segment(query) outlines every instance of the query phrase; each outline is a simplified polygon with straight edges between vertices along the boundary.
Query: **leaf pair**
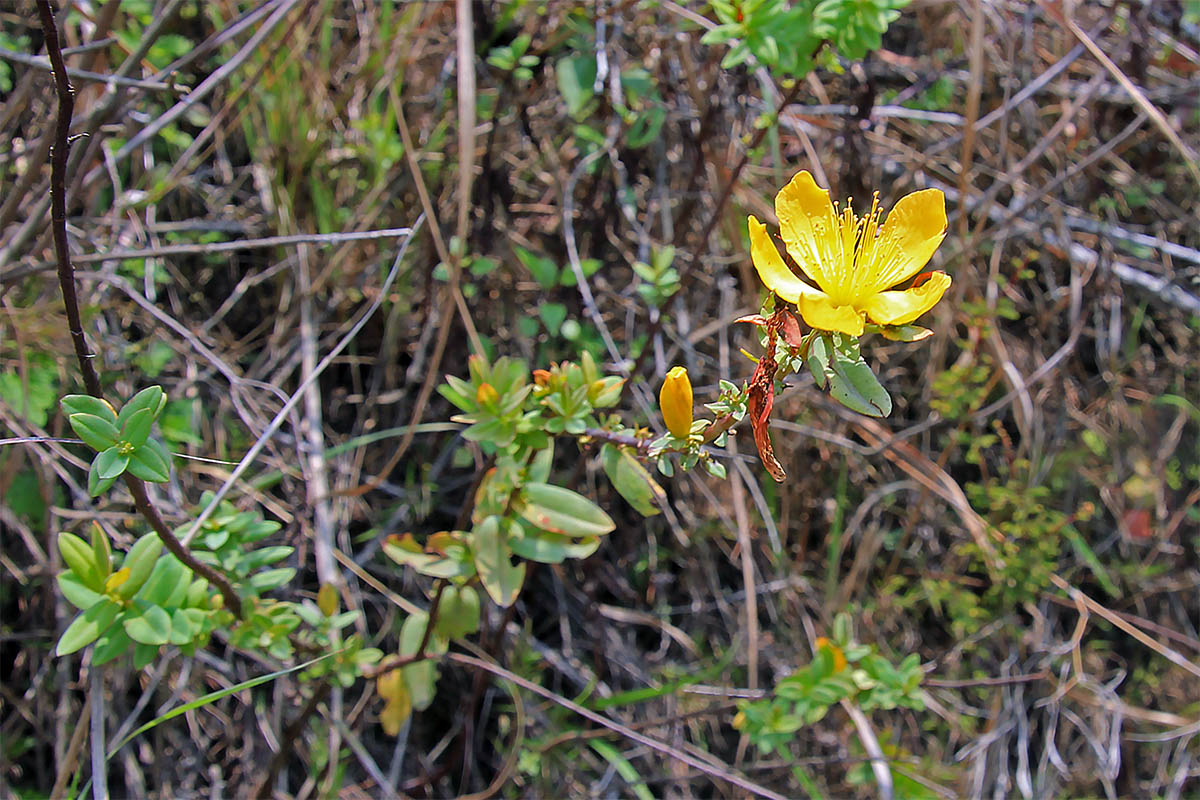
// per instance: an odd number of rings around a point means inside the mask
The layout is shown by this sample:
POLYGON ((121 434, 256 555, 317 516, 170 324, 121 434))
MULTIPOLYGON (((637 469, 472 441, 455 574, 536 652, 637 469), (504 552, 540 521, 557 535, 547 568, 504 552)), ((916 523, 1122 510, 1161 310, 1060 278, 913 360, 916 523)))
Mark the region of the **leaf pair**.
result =
POLYGON ((159 386, 151 386, 138 392, 117 412, 107 401, 87 395, 68 395, 62 399, 61 405, 73 430, 86 444, 98 452, 89 469, 88 489, 90 496, 97 496, 110 488, 114 481, 127 471, 139 479, 154 482, 166 482, 169 478, 169 455, 163 446, 149 436, 154 422, 158 419, 166 405, 166 396, 159 386))

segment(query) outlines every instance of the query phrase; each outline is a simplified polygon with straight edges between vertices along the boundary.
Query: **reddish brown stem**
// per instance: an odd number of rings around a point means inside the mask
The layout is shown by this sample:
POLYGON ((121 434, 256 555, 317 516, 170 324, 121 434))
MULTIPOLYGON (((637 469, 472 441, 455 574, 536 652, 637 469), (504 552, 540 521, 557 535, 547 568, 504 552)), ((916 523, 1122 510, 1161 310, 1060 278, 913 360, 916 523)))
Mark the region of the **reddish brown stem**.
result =
MULTIPOLYGON (((74 104, 74 92, 68 77, 50 0, 38 0, 37 4, 45 37, 46 48, 52 68, 58 102, 54 142, 51 151, 51 218, 58 273, 69 329, 85 388, 90 395, 103 400, 102 386, 84 335, 70 256, 66 226, 66 175, 70 146, 69 137, 74 104)), ((151 503, 143 482, 126 471, 124 478, 139 511, 155 531, 166 548, 196 574, 206 579, 221 592, 227 608, 239 618, 243 616, 240 599, 227 579, 214 569, 198 561, 176 537, 151 503)))
POLYGON ((362 673, 365 678, 374 679, 386 673, 429 658, 426 650, 436 623, 442 597, 448 582, 444 580, 439 580, 429 609, 427 624, 420 642, 415 652, 409 656, 394 656, 383 660, 375 668, 363 668, 362 673))

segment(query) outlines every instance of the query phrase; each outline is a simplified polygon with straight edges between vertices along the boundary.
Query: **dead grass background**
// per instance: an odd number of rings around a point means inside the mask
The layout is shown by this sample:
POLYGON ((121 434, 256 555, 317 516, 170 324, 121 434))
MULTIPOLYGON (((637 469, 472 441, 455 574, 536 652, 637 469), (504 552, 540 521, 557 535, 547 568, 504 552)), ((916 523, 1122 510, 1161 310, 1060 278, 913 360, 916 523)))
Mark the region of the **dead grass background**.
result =
MULTIPOLYGON (((1200 347, 1199 28, 1173 3, 913 2, 867 62, 808 76, 766 135, 753 124, 792 90, 761 72, 719 69, 723 50, 699 45, 705 7, 632 3, 471 4, 473 97, 462 97, 455 52, 467 26, 453 5, 274 0, 258 5, 219 2, 88 3, 59 18, 66 46, 118 39, 68 56, 70 67, 140 81, 113 89, 79 76, 70 193, 70 230, 97 364, 116 396, 157 381, 180 406, 195 438, 173 443, 189 455, 235 462, 370 298, 422 206, 407 155, 414 155, 443 234, 500 266, 463 277, 461 303, 443 276, 433 238, 423 229, 383 307, 264 450, 238 498, 281 521, 301 572, 284 597, 313 597, 322 574, 338 576, 372 643, 394 651, 401 611, 378 586, 423 604, 422 584, 379 555, 380 533, 449 528, 467 501, 477 461, 444 421, 451 411, 430 389, 443 373, 464 374, 472 328, 493 350, 543 366, 574 351, 560 335, 519 333, 544 302, 561 302, 586 329, 598 315, 623 358, 647 351, 628 418, 641 420, 667 366, 687 364, 701 400, 751 370, 736 348, 757 346, 730 322, 760 301, 742 232, 747 212, 770 218, 770 197, 799 168, 812 169, 837 197, 894 199, 923 186, 946 191, 951 231, 934 262, 954 275, 953 296, 929 316, 933 345, 870 344, 897 411, 880 423, 850 415, 799 379, 780 402, 773 438, 791 479, 776 488, 753 460, 734 458, 728 483, 693 474, 669 481, 672 515, 642 521, 600 479, 591 453, 559 446, 560 473, 611 511, 620 525, 590 560, 534 569, 512 614, 491 613, 479 646, 510 669, 569 699, 665 685, 735 656, 701 686, 606 710, 610 717, 783 795, 875 796, 852 719, 839 707, 770 758, 739 745, 731 696, 765 688, 811 658, 811 641, 847 610, 861 640, 897 659, 916 651, 929 666, 928 711, 874 712, 868 721, 902 777, 896 797, 1189 797, 1200 791, 1200 699, 1195 666, 1200 656, 1200 347), (568 118, 553 67, 583 42, 617 73, 638 66, 649 72, 667 116, 658 139, 630 149, 607 82, 586 122, 600 144, 568 118), (631 262, 674 243, 684 287, 657 319, 638 297, 631 262), (517 244, 557 260, 598 258, 590 309, 575 286, 545 292, 515 258, 517 244), (525 81, 487 64, 486 55, 524 31, 539 62, 525 81), (969 545, 974 529, 1009 541, 1010 572, 990 575, 969 545), (460 131, 463 102, 479 111, 475 128, 460 131), (752 543, 753 570, 745 569, 738 535, 752 543), (402 146, 398 110, 415 149, 402 146), (371 444, 332 449, 382 431, 371 444)), ((589 742, 604 730, 526 693, 527 730, 515 741, 511 697, 480 672, 443 664, 438 700, 397 741, 382 735, 369 683, 334 693, 295 740, 280 740, 309 689, 285 678, 158 727, 121 750, 109 767, 117 797, 237 796, 250 790, 275 752, 289 750, 274 796, 455 796, 500 783, 502 796, 626 796, 632 789, 589 742)), ((0 794, 45 797, 60 773, 90 768, 71 748, 86 693, 86 659, 50 655, 71 611, 56 593, 54 533, 100 520, 125 544, 140 524, 120 493, 89 501, 78 449, 35 437, 68 435, 53 407, 42 425, 5 396, 0 411, 10 442, 0 452, 4 584, 0 596, 0 794), (49 510, 30 517, 28 492, 49 510)), ((77 389, 49 242, 47 156, 55 109, 48 70, 12 60, 0 123, 2 367, 27 389, 48 374, 58 395, 77 389)), ((112 669, 106 680, 109 731, 127 730, 165 708, 277 666, 215 644, 195 659, 168 656, 141 673, 112 669)), ((610 735, 654 796, 734 796, 729 784, 610 735)), ((178 460, 176 478, 156 496, 173 521, 229 473, 227 463, 178 460)), ((7 46, 42 53, 32 2, 0 9, 7 46)))

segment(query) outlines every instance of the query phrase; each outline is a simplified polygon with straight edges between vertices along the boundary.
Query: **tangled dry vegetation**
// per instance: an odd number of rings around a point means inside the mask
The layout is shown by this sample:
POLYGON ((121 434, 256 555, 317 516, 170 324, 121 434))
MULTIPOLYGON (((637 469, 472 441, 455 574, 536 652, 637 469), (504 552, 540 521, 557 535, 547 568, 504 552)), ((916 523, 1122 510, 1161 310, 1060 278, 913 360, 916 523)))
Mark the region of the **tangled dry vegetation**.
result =
MULTIPOLYGON (((875 796, 881 793, 861 743, 871 737, 893 763, 894 797, 1185 797, 1200 792, 1200 235, 1196 199, 1200 190, 1200 29, 1177 2, 1078 3, 1070 20, 1055 3, 914 0, 868 59, 788 85, 757 69, 722 70, 723 48, 700 46, 706 8, 665 3, 472 3, 474 97, 459 94, 455 5, 276 0, 263 3, 87 2, 59 18, 78 95, 68 214, 87 331, 107 386, 119 397, 156 381, 171 399, 162 434, 183 459, 155 502, 176 523, 222 479, 370 300, 425 203, 433 210, 380 309, 318 381, 237 488, 239 502, 279 521, 300 572, 281 596, 316 596, 315 544, 327 536, 363 635, 394 653, 400 597, 423 605, 428 584, 379 556, 381 534, 453 529, 484 464, 447 421, 453 410, 432 390, 442 374, 465 374, 470 339, 539 367, 611 340, 637 370, 629 418, 645 421, 665 369, 686 363, 702 403, 714 397, 717 378, 745 379, 758 342, 732 320, 758 310, 761 294, 744 242, 746 214, 771 219, 770 197, 799 168, 858 203, 934 186, 946 192, 950 233, 933 263, 955 276, 950 298, 928 317, 933 346, 887 343, 872 350, 897 409, 883 422, 854 416, 800 380, 777 402, 773 434, 789 481, 773 485, 743 441, 724 482, 695 472, 666 481, 671 513, 642 520, 597 475, 594 453, 564 441, 555 467, 617 519, 618 528, 590 559, 532 569, 516 606, 487 612, 477 648, 519 675, 709 764, 691 767, 463 664, 444 664, 436 702, 396 738, 383 735, 373 683, 361 680, 301 713, 312 688, 290 676, 227 697, 146 732, 112 758, 109 791, 127 797, 237 796, 273 775, 262 796, 445 796, 488 791, 504 796, 737 796, 723 770, 783 796, 875 796), (915 652, 926 668, 925 710, 860 711, 840 705, 766 755, 732 728, 738 698, 754 697, 812 658, 812 645, 844 610, 862 641, 895 661, 915 652), (673 244, 682 289, 654 312, 630 266, 673 244), (430 230, 435 216, 442 237, 471 257, 457 304, 430 230), (598 57, 595 97, 564 78, 579 53, 598 57), (587 290, 554 275, 574 260, 589 273, 587 290), (503 59, 520 33, 530 37, 525 61, 503 59), (656 112, 632 126, 618 106, 656 112), (994 541, 1000 561, 989 564, 979 540, 994 541), (461 131, 462 107, 477 113, 476 127, 461 131)), ((126 545, 142 528, 123 494, 88 499, 78 448, 38 437, 69 436, 56 399, 79 388, 50 248, 47 158, 56 110, 49 71, 6 53, 0 119, 1 416, 10 442, 1 451, 0 794, 37 798, 90 764, 85 739, 87 659, 51 653, 72 612, 56 591, 54 533, 101 521, 126 545)), ((173 705, 280 667, 216 641, 195 657, 165 656, 143 671, 110 670, 104 695, 111 742, 173 705)), ((6 51, 43 54, 33 2, 0 9, 6 51)))

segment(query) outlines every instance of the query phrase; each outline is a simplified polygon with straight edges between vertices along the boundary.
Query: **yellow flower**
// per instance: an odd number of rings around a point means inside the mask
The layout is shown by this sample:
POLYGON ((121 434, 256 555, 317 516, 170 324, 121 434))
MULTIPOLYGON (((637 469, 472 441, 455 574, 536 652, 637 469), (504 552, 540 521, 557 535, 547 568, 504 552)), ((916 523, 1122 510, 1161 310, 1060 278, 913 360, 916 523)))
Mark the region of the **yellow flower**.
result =
POLYGON ((668 371, 659 395, 660 405, 666 427, 672 435, 678 438, 688 438, 693 420, 693 392, 686 368, 676 365, 668 371))
POLYGON ((819 187, 808 171, 799 172, 777 195, 775 205, 785 249, 815 287, 788 268, 763 224, 752 215, 748 218, 752 260, 764 284, 785 301, 796 304, 804 321, 813 328, 861 336, 866 319, 880 325, 903 325, 914 321, 938 302, 952 282, 950 276, 937 270, 921 283, 901 290, 893 288, 917 276, 944 238, 946 227, 944 196, 940 190, 928 189, 911 193, 898 202, 881 227, 877 195, 868 216, 858 219, 849 206, 843 209, 831 202, 828 191, 819 187))

